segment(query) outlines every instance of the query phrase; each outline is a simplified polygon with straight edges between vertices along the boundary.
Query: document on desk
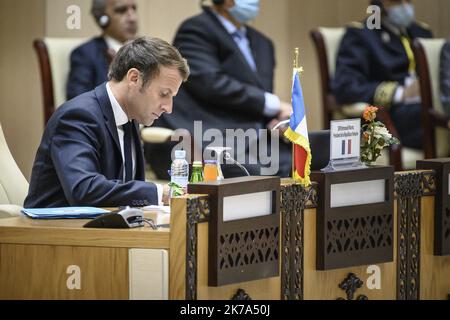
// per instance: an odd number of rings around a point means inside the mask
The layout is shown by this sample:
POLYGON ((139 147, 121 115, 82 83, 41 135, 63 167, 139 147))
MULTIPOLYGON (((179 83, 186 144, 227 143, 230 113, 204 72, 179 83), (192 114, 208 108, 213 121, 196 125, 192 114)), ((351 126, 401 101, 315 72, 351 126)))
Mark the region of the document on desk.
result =
POLYGON ((165 206, 149 205, 151 206, 146 206, 142 208, 142 210, 147 211, 159 212, 165 214, 170 214, 170 206, 165 206))
POLYGON ((155 224, 159 225, 157 226, 164 225, 168 225, 170 222, 170 206, 162 206, 150 205, 152 206, 148 206, 141 208, 144 212, 144 216, 153 220, 155 224))
POLYGON ((61 208, 43 208, 23 209, 22 212, 27 216, 33 219, 90 219, 95 218, 110 211, 104 209, 92 207, 63 207, 61 208))

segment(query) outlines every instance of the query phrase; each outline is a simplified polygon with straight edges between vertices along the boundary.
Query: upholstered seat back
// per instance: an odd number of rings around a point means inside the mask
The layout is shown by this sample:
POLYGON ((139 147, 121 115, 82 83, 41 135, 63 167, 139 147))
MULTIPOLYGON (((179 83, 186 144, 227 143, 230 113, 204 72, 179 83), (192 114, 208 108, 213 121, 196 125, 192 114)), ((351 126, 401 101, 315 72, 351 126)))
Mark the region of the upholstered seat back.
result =
POLYGON ((329 76, 331 80, 334 76, 336 65, 336 59, 340 45, 342 39, 345 33, 345 28, 327 28, 321 27, 317 29, 322 35, 324 40, 327 57, 329 76))
POLYGON ((0 123, 0 205, 11 204, 22 206, 28 191, 28 183, 15 161, 9 149, 0 123))
MULTIPOLYGON (((418 39, 424 50, 428 67, 430 83, 432 106, 434 110, 441 114, 445 114, 443 108, 440 98, 440 56, 442 48, 445 42, 445 39, 418 39)), ((436 140, 436 157, 447 157, 450 151, 449 130, 442 128, 436 128, 435 134, 436 140)))
POLYGON ((87 40, 84 38, 45 38, 44 42, 47 48, 51 70, 54 99, 54 104, 56 108, 66 101, 66 85, 70 68, 70 55, 73 50, 87 40))

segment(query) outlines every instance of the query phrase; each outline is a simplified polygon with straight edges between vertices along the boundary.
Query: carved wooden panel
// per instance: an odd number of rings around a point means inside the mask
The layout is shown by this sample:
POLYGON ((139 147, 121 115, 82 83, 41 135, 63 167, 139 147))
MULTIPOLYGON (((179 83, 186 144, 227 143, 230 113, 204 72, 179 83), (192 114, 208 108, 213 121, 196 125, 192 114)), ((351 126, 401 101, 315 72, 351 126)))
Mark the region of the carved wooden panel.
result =
MULTIPOLYGON (((279 275, 280 199, 280 179, 276 177, 244 177, 223 180, 211 183, 199 183, 189 185, 189 193, 208 194, 211 213, 209 223, 208 282, 209 286, 220 286, 273 277, 279 275), (255 217, 241 218, 234 220, 225 219, 224 208, 225 199, 229 197, 264 192, 269 193, 270 203, 263 214, 255 217)), ((239 214, 245 215, 244 205, 242 211, 239 207, 239 214)), ((252 205, 246 202, 246 206, 252 205)))
POLYGON ((392 247, 393 243, 392 235, 393 233, 393 227, 392 214, 385 214, 381 215, 371 215, 346 219, 339 219, 327 220, 326 246, 326 254, 334 254, 362 250, 367 250, 386 247, 392 247))
POLYGON ((395 192, 397 195, 397 267, 397 299, 402 300, 418 300, 420 296, 420 212, 421 198, 423 194, 422 184, 423 182, 423 173, 419 172, 400 172, 395 174, 394 185, 395 192))
POLYGON ((312 179, 318 183, 319 202, 317 209, 317 231, 316 235, 317 251, 317 270, 325 270, 379 263, 389 262, 393 260, 393 172, 393 167, 374 167, 368 169, 334 172, 312 172, 312 179), (331 207, 331 194, 332 185, 336 185, 377 180, 384 180, 384 199, 374 203, 331 207))
MULTIPOLYGON (((434 254, 442 256, 446 255, 450 255, 450 192, 449 188, 450 166, 450 158, 445 159, 433 159, 418 161, 418 168, 425 169, 432 169, 435 173, 435 177, 434 181, 435 185, 435 215, 434 220, 435 224, 434 233, 434 254)), ((423 174, 425 176, 427 172, 426 170, 423 174)))
POLYGON ((304 271, 304 208, 317 206, 317 184, 313 183, 310 187, 305 188, 293 181, 287 180, 283 182, 281 189, 281 205, 282 227, 282 270, 281 275, 282 287, 281 298, 284 300, 302 300, 304 295, 303 279, 304 271))
POLYGON ((272 227, 225 234, 220 235, 219 246, 219 266, 220 270, 228 269, 262 263, 278 261, 279 255, 279 251, 278 247, 279 241, 279 226, 275 227, 272 227))
POLYGON ((197 225, 199 222, 208 221, 210 214, 208 197, 202 197, 187 199, 187 214, 186 237, 186 300, 197 300, 197 243, 198 239, 197 234, 197 225))

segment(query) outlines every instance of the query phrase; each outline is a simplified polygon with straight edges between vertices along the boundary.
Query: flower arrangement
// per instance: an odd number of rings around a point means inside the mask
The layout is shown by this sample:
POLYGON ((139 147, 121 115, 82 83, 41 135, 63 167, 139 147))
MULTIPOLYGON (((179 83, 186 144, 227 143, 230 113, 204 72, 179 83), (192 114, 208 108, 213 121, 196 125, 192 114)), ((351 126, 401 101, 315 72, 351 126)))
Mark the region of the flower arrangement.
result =
POLYGON ((391 145, 395 144, 399 144, 399 140, 391 135, 383 123, 379 121, 375 121, 378 108, 373 106, 367 106, 364 111, 363 118, 366 122, 366 123, 362 125, 361 159, 362 162, 369 165, 377 160, 377 159, 381 154, 382 149, 391 145))

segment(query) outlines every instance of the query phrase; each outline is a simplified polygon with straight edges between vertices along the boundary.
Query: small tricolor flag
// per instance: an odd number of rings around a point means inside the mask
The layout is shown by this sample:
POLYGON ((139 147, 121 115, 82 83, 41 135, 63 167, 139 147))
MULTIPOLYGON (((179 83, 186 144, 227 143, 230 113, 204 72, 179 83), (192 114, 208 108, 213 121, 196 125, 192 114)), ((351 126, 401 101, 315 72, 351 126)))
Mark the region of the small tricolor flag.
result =
POLYGON ((350 155, 352 152, 352 140, 350 139, 348 140, 342 140, 342 155, 350 155))
POLYGON ((311 153, 308 135, 307 122, 302 91, 299 76, 299 69, 294 68, 292 92, 292 104, 293 112, 290 119, 290 123, 289 127, 284 134, 294 145, 293 152, 293 179, 306 186, 311 185, 310 178, 311 153))

